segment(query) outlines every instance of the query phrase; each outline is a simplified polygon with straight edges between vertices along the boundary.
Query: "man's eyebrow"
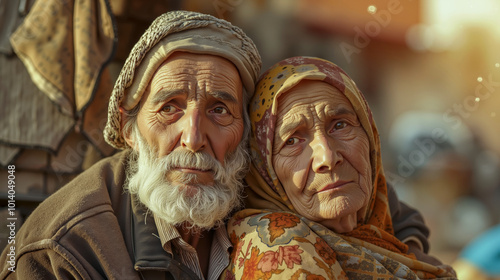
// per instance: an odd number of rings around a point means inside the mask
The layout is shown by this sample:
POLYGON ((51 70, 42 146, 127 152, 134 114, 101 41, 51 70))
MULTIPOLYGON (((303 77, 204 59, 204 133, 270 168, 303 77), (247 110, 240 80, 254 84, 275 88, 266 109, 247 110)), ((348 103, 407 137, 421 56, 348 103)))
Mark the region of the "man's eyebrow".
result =
POLYGON ((238 103, 237 99, 232 95, 229 93, 222 91, 214 91, 207 93, 217 99, 230 102, 233 103, 238 103))
MULTIPOLYGON (((163 102, 175 96, 185 94, 187 93, 182 89, 178 90, 169 90, 163 89, 165 90, 161 90, 154 95, 151 100, 151 103, 155 105, 163 102)), ((233 103, 238 103, 237 99, 232 95, 226 92, 222 91, 215 91, 207 93, 217 99, 227 101, 233 103)))
POLYGON ((163 89, 158 92, 152 97, 151 102, 154 105, 161 103, 173 97, 178 95, 185 94, 185 91, 181 89, 182 90, 169 90, 163 89))

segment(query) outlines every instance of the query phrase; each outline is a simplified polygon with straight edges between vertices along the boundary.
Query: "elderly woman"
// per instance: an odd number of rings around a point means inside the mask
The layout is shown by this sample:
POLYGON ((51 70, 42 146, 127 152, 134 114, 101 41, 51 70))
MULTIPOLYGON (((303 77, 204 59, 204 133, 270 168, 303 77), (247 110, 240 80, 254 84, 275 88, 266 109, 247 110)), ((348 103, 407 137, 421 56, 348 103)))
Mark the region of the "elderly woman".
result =
POLYGON ((454 279, 453 275, 445 269, 418 261, 413 254, 408 254, 408 247, 395 237, 388 205, 387 186, 382 166, 378 133, 368 105, 353 81, 335 64, 318 58, 296 57, 279 62, 262 76, 250 106, 253 134, 251 139, 252 157, 251 171, 247 177, 248 189, 247 209, 237 213, 228 223, 228 231, 234 247, 231 263, 223 276, 227 279, 369 279, 374 277, 385 279, 395 277, 403 279, 433 278, 454 279))

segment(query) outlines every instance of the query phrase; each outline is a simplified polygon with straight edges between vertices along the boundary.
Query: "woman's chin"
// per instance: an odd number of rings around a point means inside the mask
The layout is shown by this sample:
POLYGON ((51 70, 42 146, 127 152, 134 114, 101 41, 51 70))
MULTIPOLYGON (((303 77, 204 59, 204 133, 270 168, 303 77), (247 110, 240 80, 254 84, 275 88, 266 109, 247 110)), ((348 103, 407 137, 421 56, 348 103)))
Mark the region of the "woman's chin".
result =
POLYGON ((324 220, 320 222, 323 225, 329 229, 337 233, 344 233, 352 231, 357 225, 357 216, 355 212, 354 214, 346 215, 346 216, 339 219, 334 219, 324 220))

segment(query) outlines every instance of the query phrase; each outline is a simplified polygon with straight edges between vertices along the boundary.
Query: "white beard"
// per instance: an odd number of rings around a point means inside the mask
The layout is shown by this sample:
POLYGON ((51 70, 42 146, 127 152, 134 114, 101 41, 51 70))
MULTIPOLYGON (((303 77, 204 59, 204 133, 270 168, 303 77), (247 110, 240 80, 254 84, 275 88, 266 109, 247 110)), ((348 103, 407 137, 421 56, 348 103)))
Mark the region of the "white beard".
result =
POLYGON ((225 157, 224 166, 214 158, 204 153, 193 153, 189 151, 173 151, 165 157, 158 158, 156 150, 148 145, 143 138, 135 125, 132 132, 136 141, 138 151, 134 151, 131 157, 129 170, 127 172, 128 184, 127 188, 130 193, 137 195, 138 199, 157 217, 170 224, 177 226, 182 225, 195 230, 207 230, 224 224, 224 220, 232 210, 242 206, 241 195, 243 187, 242 179, 247 172, 248 158, 244 141, 240 143, 235 151, 225 157), (197 182, 197 175, 184 173, 175 179, 181 183, 172 183, 166 179, 169 171, 178 166, 202 169, 211 169, 214 173, 214 183, 209 185, 202 185, 197 182), (196 192, 184 185, 195 186, 196 192))

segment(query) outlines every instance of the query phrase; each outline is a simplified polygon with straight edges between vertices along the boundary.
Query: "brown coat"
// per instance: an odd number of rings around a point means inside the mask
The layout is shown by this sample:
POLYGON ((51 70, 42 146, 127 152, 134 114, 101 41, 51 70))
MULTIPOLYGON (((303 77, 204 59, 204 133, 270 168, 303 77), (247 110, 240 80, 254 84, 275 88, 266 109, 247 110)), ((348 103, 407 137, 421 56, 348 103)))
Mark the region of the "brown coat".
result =
POLYGON ((145 215, 144 208, 130 202, 136 200, 123 190, 128 152, 122 152, 97 163, 44 201, 30 216, 16 234, 15 243, 7 246, 0 257, 0 262, 5 266, 0 274, 0 279, 179 279, 197 279, 196 275, 163 250, 160 241, 157 237, 157 230, 151 215, 145 215), (15 272, 9 270, 8 255, 11 245, 15 246, 16 261, 15 272))

